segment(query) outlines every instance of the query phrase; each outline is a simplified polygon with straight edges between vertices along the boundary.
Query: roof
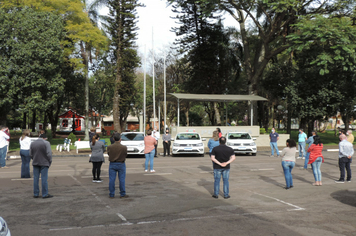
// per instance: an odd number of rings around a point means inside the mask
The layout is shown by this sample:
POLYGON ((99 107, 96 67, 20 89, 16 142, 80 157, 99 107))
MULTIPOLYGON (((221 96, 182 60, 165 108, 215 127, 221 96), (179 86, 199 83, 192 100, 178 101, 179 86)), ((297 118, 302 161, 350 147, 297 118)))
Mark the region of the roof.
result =
POLYGON ((196 94, 176 93, 169 93, 170 95, 175 97, 178 99, 186 100, 205 101, 223 102, 226 101, 267 101, 267 99, 263 97, 255 95, 235 95, 227 94, 229 95, 220 94, 222 95, 214 94, 196 94))
POLYGON ((82 118, 84 119, 85 117, 80 115, 74 111, 70 109, 71 110, 69 110, 66 112, 60 115, 59 114, 59 118, 73 118, 73 113, 75 116, 75 118, 82 118))

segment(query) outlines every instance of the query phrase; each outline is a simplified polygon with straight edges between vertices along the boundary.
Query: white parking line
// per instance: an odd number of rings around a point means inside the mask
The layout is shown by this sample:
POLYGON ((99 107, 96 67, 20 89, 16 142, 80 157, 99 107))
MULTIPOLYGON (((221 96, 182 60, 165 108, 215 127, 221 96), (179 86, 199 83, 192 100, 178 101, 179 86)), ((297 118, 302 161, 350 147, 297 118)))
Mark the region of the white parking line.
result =
POLYGON ((265 171, 276 170, 273 168, 266 168, 262 169, 252 169, 249 171, 265 171))

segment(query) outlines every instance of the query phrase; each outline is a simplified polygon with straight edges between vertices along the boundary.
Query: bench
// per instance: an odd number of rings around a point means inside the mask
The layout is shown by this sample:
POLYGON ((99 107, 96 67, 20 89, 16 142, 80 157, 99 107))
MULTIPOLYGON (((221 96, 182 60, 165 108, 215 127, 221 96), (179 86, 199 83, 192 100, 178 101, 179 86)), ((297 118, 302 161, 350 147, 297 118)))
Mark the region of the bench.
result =
POLYGON ((90 149, 90 146, 89 141, 77 141, 73 144, 76 146, 76 153, 78 153, 78 150, 81 149, 90 149))
POLYGON ((61 152, 63 150, 61 149, 66 150, 69 152, 70 150, 71 140, 67 138, 64 139, 64 144, 58 144, 56 148, 56 150, 61 152))

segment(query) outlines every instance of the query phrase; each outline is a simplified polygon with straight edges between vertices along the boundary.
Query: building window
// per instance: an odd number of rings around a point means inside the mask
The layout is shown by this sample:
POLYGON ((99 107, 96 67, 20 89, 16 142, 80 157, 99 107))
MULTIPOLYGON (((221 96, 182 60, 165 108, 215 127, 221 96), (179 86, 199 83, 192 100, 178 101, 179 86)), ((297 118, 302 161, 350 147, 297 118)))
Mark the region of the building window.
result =
POLYGON ((68 120, 67 119, 63 119, 62 122, 62 127, 67 128, 68 126, 68 120))

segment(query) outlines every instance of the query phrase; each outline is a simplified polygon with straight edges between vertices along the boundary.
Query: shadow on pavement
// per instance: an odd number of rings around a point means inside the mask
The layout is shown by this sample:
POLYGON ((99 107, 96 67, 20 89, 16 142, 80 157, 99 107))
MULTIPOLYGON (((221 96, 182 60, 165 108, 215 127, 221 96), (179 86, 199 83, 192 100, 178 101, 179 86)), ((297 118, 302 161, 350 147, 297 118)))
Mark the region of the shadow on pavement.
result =
POLYGON ((356 191, 342 190, 334 192, 330 195, 330 196, 334 198, 336 200, 344 204, 349 205, 355 207, 356 207, 356 191))

